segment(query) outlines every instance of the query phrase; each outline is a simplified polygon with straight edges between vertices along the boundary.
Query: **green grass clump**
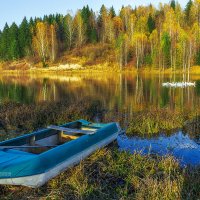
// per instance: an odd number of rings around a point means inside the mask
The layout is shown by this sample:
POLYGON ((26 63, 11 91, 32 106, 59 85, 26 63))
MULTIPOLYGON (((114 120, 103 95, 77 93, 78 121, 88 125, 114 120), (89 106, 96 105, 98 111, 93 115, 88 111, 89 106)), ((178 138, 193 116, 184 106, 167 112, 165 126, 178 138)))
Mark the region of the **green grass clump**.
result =
POLYGON ((186 119, 184 115, 180 112, 167 110, 168 109, 162 109, 160 110, 144 111, 136 113, 135 112, 129 122, 127 130, 127 135, 151 135, 156 134, 162 132, 167 132, 178 128, 182 128, 186 119))
POLYGON ((112 147, 101 149, 82 162, 78 165, 70 169, 50 181, 44 186, 38 189, 32 189, 24 187, 0 186, 0 199, 103 199, 148 199, 152 200, 159 199, 197 199, 200 194, 200 184, 199 171, 196 169, 192 170, 180 168, 178 163, 172 156, 162 157, 142 156, 139 154, 130 154, 126 152, 119 152, 116 147, 112 146, 112 147))
POLYGON ((198 141, 200 138, 200 115, 198 114, 196 114, 196 116, 186 122, 184 126, 183 131, 190 135, 191 139, 192 137, 193 139, 198 141))

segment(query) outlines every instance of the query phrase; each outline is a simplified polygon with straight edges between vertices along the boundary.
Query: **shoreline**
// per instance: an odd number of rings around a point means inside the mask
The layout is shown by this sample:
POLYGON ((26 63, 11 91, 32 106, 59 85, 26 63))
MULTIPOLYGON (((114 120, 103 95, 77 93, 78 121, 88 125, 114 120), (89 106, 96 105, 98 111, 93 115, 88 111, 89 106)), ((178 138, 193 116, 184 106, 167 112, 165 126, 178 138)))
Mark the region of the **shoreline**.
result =
MULTIPOLYGON (((141 67, 141 68, 137 70, 138 69, 134 66, 130 66, 124 67, 121 71, 116 63, 111 63, 103 62, 99 64, 87 66, 80 62, 72 63, 68 62, 64 63, 60 63, 58 62, 53 64, 51 63, 47 63, 49 67, 43 68, 40 63, 35 64, 31 63, 30 63, 25 60, 20 60, 18 61, 14 61, 10 63, 8 62, 4 62, 0 63, 0 73, 3 74, 36 74, 40 73, 45 74, 50 74, 54 73, 59 74, 67 74, 74 73, 72 74, 85 73, 100 73, 98 74, 105 73, 129 73, 136 74, 169 75, 184 75, 188 76, 188 71, 184 71, 181 69, 177 69, 175 72, 173 68, 161 69, 156 68, 149 66, 141 67)), ((189 75, 200 75, 200 66, 192 66, 189 71, 189 75)))
MULTIPOLYGON (((107 73, 126 73, 139 74, 162 75, 188 75, 188 72, 184 72, 181 70, 174 71, 170 68, 169 68, 165 70, 152 69, 142 68, 138 70, 135 68, 129 69, 131 68, 126 68, 122 70, 116 69, 115 67, 113 68, 110 67, 106 68, 104 67, 100 68, 96 68, 90 67, 92 68, 73 69, 59 69, 59 67, 58 66, 56 70, 55 67, 49 67, 47 68, 38 68, 22 70, 16 69, 12 70, 8 70, 0 69, 0 73, 3 74, 36 74, 40 73, 45 74, 50 74, 54 73, 59 74, 72 74, 85 73, 83 74, 92 73, 100 73, 98 74, 107 73)), ((197 66, 195 66, 190 69, 189 75, 200 75, 200 65, 199 68, 198 70, 196 70, 197 66)))

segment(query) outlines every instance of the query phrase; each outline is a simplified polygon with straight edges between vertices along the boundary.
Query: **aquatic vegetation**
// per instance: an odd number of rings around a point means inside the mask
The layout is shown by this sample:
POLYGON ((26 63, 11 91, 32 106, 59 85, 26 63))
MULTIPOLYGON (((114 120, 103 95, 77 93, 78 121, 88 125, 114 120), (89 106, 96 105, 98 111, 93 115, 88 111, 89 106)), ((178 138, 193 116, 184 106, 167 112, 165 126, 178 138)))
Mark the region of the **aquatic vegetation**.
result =
POLYGON ((162 132, 168 132, 175 129, 183 127, 184 123, 187 118, 187 116, 183 115, 183 113, 177 111, 173 111, 165 109, 159 109, 161 110, 141 111, 143 112, 134 113, 128 125, 127 132, 126 130, 127 135, 132 135, 136 134, 143 135, 149 135, 156 134, 162 132))
POLYGON ((200 115, 198 115, 194 116, 191 120, 189 120, 185 123, 184 128, 183 127, 184 132, 188 133, 193 139, 198 140, 200 139, 200 134, 199 136, 200 130, 200 115))
POLYGON ((185 123, 188 119, 193 119, 194 115, 196 114, 189 111, 170 110, 170 109, 165 108, 163 109, 148 109, 140 111, 138 111, 127 114, 127 110, 117 111, 110 112, 105 114, 104 119, 106 121, 115 121, 119 122, 121 126, 125 129, 127 135, 130 136, 136 135, 151 136, 161 133, 161 132, 170 133, 175 129, 183 128, 183 127, 185 123))
POLYGON ((83 118, 89 120, 93 119, 96 114, 100 112, 102 108, 101 104, 98 100, 92 101, 88 98, 84 98, 79 100, 79 101, 75 103, 71 103, 70 101, 54 102, 48 102, 50 103, 45 102, 41 103, 28 105, 12 102, 6 102, 0 105, 0 126, 2 130, 0 133, 0 136, 14 137, 13 131, 15 134, 19 134, 35 130, 39 128, 45 127, 51 124, 61 124, 83 118), (13 132, 10 134, 8 133, 13 132))

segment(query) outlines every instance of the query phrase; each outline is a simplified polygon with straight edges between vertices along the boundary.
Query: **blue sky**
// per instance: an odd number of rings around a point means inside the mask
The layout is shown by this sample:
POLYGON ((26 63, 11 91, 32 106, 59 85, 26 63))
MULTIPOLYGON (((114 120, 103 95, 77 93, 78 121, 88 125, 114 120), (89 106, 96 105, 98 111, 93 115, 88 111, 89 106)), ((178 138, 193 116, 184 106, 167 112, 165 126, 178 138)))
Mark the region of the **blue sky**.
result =
MULTIPOLYGON (((38 16, 36 17, 40 17, 46 14, 50 14, 57 13, 66 14, 68 10, 72 10, 75 12, 78 8, 82 8, 83 6, 88 4, 94 11, 98 11, 102 4, 104 4, 108 7, 114 6, 117 12, 119 10, 122 5, 129 5, 133 6, 137 5, 147 5, 151 3, 157 6, 159 2, 166 3, 167 3, 171 0, 136 0, 80 0, 2 0, 0 10, 0 28, 1 30, 4 26, 6 22, 10 25, 12 22, 16 22, 18 25, 22 20, 25 15, 28 18, 38 16)), ((179 2, 184 8, 188 1, 189 0, 179 0, 179 2)))

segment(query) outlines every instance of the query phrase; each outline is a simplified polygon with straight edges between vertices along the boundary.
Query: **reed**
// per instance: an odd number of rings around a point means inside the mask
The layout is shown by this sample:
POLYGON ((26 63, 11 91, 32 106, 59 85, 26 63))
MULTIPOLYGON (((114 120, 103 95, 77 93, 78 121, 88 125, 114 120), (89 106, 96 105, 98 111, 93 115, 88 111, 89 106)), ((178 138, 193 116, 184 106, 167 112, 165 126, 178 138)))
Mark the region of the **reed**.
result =
POLYGON ((157 135, 161 133, 165 133, 169 134, 176 130, 184 127, 186 123, 189 119, 193 119, 196 115, 197 114, 190 111, 171 110, 166 108, 162 109, 151 109, 129 113, 125 110, 121 112, 122 111, 115 112, 115 111, 105 114, 105 116, 104 120, 107 121, 115 121, 119 122, 122 127, 126 130, 126 134, 129 136, 152 136, 157 135))
POLYGON ((85 119, 92 120, 96 114, 101 112, 102 107, 100 102, 98 100, 92 101, 88 98, 84 98, 79 100, 78 102, 74 103, 68 101, 56 102, 43 102, 36 104, 27 105, 13 102, 5 102, 0 105, 0 139, 5 139, 17 136, 17 135, 35 130, 39 128, 45 127, 51 124, 61 124, 79 119, 85 119))
POLYGON ((127 130, 127 134, 130 135, 136 134, 149 135, 157 134, 161 132, 168 132, 175 129, 182 128, 186 119, 182 112, 172 111, 166 109, 162 109, 160 110, 146 111, 140 112, 135 114, 129 124, 127 130))

